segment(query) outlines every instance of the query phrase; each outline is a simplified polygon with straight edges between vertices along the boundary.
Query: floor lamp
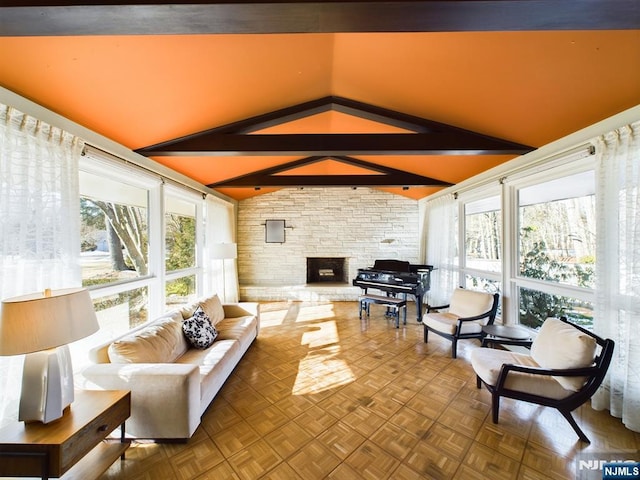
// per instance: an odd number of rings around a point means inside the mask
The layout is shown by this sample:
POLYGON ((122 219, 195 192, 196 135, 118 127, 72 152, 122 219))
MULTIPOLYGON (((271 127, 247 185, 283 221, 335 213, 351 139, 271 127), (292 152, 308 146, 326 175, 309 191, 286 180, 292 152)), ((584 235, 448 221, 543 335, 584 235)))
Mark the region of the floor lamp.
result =
POLYGON ((226 282, 225 265, 225 261, 229 259, 233 259, 237 258, 237 243, 219 243, 217 244, 213 244, 211 251, 211 255, 212 259, 221 260, 222 262, 223 291, 223 301, 226 301, 226 282))
POLYGON ((19 421, 48 423, 62 417, 65 409, 74 401, 73 369, 68 344, 88 336, 98 331, 99 326, 90 295, 86 289, 77 288, 50 291, 10 298, 2 301, 0 309, 0 355, 5 356, 25 354, 21 396, 19 407, 19 421))

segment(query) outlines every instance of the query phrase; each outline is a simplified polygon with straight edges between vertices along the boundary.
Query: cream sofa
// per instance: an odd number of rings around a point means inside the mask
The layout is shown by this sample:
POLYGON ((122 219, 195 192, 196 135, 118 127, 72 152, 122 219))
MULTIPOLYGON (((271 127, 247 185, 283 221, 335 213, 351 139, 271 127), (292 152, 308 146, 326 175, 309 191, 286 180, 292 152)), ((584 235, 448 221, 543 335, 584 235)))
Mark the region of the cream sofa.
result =
POLYGON ((92 364, 81 373, 82 388, 108 390, 117 389, 130 390, 132 396, 131 415, 126 424, 127 434, 139 438, 164 439, 187 439, 191 437, 200 423, 201 417, 230 374, 260 332, 259 304, 250 302, 222 305, 216 294, 170 312, 131 330, 119 337, 90 350, 89 355, 92 364), (183 333, 182 326, 183 321, 190 318, 199 305, 206 311, 219 334, 212 345, 205 349, 194 348, 183 333))

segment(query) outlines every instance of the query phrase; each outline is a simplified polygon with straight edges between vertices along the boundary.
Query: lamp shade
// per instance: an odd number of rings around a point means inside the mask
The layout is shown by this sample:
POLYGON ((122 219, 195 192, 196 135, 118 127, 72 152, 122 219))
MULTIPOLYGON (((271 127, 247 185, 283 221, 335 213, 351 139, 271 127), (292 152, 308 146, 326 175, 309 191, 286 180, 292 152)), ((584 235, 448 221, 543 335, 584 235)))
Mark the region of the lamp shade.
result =
POLYGON ((48 291, 11 298, 3 300, 0 309, 0 355, 5 356, 31 353, 61 346, 81 339, 98 331, 99 327, 91 298, 88 291, 82 288, 48 291))
POLYGON ((213 244, 211 248, 211 257, 214 259, 233 259, 237 258, 237 243, 220 243, 218 244, 213 244))

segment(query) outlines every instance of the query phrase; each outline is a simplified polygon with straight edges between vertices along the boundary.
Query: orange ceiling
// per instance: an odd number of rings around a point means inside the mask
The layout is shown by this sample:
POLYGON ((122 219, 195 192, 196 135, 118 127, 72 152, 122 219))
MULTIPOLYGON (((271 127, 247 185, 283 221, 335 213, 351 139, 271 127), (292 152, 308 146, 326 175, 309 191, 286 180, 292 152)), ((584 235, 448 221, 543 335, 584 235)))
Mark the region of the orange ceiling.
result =
MULTIPOLYGON (((535 147, 543 145, 640 103, 640 30, 615 31, 267 34, 34 37, 0 37, 0 85, 132 149, 140 148, 326 96, 344 97, 535 147)), ((361 156, 356 158, 452 183, 456 183, 510 159, 512 155, 442 157, 438 156, 410 155, 404 156, 361 156)), ((291 161, 299 157, 159 157, 155 160, 206 185, 291 161)), ((269 133, 386 133, 400 130, 333 111, 269 129, 269 133)), ((304 174, 351 173, 354 167, 330 162, 304 168, 304 174)), ((414 187, 405 191, 393 188, 387 190, 414 198, 427 196, 442 187, 414 187)), ((237 199, 271 191, 265 188, 260 190, 225 188, 219 191, 237 199)))

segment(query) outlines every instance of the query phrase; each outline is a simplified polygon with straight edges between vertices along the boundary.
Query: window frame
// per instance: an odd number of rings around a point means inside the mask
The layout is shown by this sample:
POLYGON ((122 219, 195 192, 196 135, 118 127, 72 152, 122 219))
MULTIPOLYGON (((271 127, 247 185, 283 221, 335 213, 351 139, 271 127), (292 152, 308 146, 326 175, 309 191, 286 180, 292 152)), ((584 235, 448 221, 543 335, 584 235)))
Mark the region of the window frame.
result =
POLYGON ((571 298, 595 304, 595 289, 530 278, 521 275, 519 265, 520 257, 519 190, 525 188, 577 174, 595 170, 595 157, 582 155, 578 158, 564 158, 562 164, 555 164, 539 171, 526 171, 510 180, 505 179, 503 204, 505 208, 503 227, 506 235, 505 242, 509 242, 508 247, 503 250, 509 253, 509 258, 504 259, 504 281, 503 288, 511 300, 508 304, 507 317, 514 320, 510 323, 519 324, 520 288, 534 290, 547 294, 571 298))
POLYGON ((87 287, 90 292, 101 288, 116 287, 122 291, 126 290, 128 286, 139 283, 157 276, 159 271, 152 260, 154 256, 153 247, 155 239, 158 238, 158 221, 151 212, 158 209, 162 183, 160 179, 142 172, 131 175, 135 171, 134 167, 128 167, 94 152, 83 154, 80 161, 79 171, 102 177, 106 177, 110 180, 147 191, 148 251, 148 273, 144 276, 112 282, 101 287, 98 285, 87 287))
POLYGON ((204 227, 203 223, 204 195, 188 187, 166 182, 163 178, 134 165, 130 165, 116 157, 89 148, 79 163, 79 170, 139 188, 148 190, 148 272, 147 276, 87 287, 93 299, 117 294, 146 287, 149 291, 147 310, 150 319, 156 318, 165 313, 166 296, 165 291, 166 282, 190 275, 196 275, 195 297, 203 294, 202 263, 204 243, 204 227), (165 199, 167 194, 183 200, 195 203, 196 221, 196 237, 195 266, 167 273, 164 259, 165 249, 165 199))
POLYGON ((500 302, 502 302, 504 287, 504 250, 505 232, 503 206, 502 190, 499 185, 486 185, 464 193, 459 197, 458 204, 458 218, 463 220, 458 220, 458 238, 459 264, 459 285, 470 288, 467 281, 467 276, 483 278, 490 281, 500 283, 500 302), (467 265, 466 238, 466 205, 489 199, 494 197, 498 197, 500 205, 498 212, 501 217, 500 245, 501 265, 500 271, 496 272, 492 271, 469 267, 467 265))
POLYGON ((204 283, 204 274, 203 257, 205 239, 204 230, 204 199, 202 195, 168 184, 163 184, 163 206, 161 214, 162 220, 162 235, 161 242, 162 253, 160 259, 162 264, 161 271, 163 272, 162 291, 162 305, 166 305, 166 286, 168 282, 191 276, 195 276, 195 291, 194 296, 196 297, 202 294, 204 283), (167 200, 169 196, 173 197, 181 201, 193 202, 195 209, 195 223, 196 227, 195 236, 195 249, 194 253, 195 257, 194 265, 191 267, 168 271, 165 263, 166 249, 166 216, 168 212, 166 208, 167 200))

